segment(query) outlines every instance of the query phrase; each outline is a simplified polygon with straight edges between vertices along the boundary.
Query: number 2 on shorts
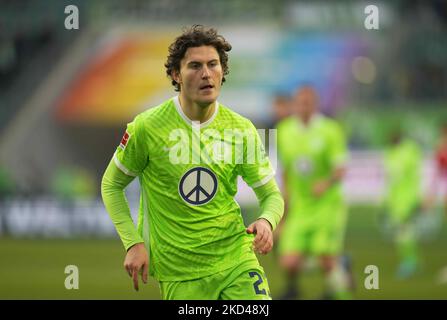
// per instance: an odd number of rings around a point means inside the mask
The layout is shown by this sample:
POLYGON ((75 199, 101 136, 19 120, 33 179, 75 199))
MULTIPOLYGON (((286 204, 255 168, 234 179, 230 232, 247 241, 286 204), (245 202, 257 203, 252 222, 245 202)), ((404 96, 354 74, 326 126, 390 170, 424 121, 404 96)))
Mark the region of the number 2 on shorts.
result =
POLYGON ((260 284, 262 284, 263 280, 261 276, 258 272, 252 271, 254 272, 249 272, 250 277, 252 277, 252 278, 256 276, 258 277, 258 280, 253 284, 255 291, 256 294, 259 294, 266 295, 266 290, 264 289, 260 290, 259 287, 260 284))

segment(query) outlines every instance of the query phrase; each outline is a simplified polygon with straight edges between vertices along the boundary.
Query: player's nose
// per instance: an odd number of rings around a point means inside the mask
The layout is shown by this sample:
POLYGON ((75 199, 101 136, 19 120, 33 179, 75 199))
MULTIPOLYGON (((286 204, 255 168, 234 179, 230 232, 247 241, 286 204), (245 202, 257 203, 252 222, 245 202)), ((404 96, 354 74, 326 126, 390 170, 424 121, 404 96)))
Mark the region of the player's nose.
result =
POLYGON ((202 79, 206 79, 210 77, 210 71, 208 67, 206 65, 202 70, 202 79))

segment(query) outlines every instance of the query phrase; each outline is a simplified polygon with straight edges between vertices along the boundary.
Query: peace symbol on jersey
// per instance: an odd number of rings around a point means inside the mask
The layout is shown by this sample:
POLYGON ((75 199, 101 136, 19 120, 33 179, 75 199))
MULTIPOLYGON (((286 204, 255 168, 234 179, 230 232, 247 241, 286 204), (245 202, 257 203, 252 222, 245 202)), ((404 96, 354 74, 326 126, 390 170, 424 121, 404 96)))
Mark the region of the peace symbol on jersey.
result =
POLYGON ((179 193, 183 200, 188 203, 192 205, 201 205, 206 203, 210 201, 214 196, 217 190, 218 181, 216 175, 210 169, 202 167, 196 167, 189 170, 184 174, 180 180, 179 185, 179 193))

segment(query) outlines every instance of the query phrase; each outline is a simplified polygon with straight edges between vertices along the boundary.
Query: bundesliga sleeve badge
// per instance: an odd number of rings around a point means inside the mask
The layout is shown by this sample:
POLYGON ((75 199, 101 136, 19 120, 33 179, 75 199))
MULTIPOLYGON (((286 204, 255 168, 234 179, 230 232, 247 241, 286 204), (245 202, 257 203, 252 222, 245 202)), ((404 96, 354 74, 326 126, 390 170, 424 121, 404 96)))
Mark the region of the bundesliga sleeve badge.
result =
POLYGON ((119 147, 123 150, 126 148, 128 141, 130 138, 130 134, 126 131, 123 136, 120 143, 119 147))

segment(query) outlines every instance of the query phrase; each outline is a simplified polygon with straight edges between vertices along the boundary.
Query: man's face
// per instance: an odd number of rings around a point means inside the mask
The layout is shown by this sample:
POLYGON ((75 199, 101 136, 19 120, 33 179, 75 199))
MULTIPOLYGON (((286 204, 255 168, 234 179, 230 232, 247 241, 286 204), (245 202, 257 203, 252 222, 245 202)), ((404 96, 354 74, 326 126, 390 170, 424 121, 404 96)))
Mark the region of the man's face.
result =
POLYGON ((273 109, 274 113, 276 119, 280 120, 286 117, 290 114, 290 102, 287 98, 283 97, 277 97, 274 101, 273 105, 273 109))
POLYGON ((307 88, 302 88, 298 90, 294 98, 295 110, 297 114, 301 117, 308 119, 312 116, 314 112, 316 112, 318 101, 317 95, 315 91, 311 88, 305 87, 307 88))
POLYGON ((206 106, 216 101, 219 95, 223 77, 222 67, 220 63, 220 59, 216 49, 212 46, 201 46, 188 48, 183 59, 181 60, 179 73, 174 72, 173 76, 175 81, 180 84, 180 92, 183 97, 201 106, 206 106))

